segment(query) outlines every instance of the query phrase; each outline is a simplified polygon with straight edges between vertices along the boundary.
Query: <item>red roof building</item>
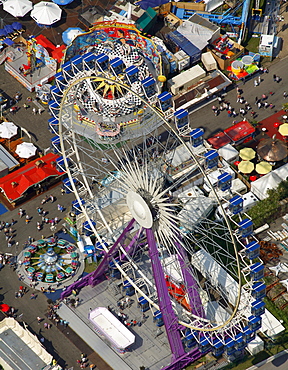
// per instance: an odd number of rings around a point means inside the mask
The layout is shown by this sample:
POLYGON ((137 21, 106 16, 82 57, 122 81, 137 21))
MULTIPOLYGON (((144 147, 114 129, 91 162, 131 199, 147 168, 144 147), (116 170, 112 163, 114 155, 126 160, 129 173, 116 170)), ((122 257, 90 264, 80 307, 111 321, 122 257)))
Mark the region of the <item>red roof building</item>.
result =
POLYGON ((51 153, 48 154, 31 162, 24 166, 0 179, 0 188, 9 202, 11 203, 16 201, 23 197, 30 187, 39 184, 52 177, 56 178, 61 176, 64 172, 59 172, 56 168, 56 159, 59 158, 59 155, 51 153))
POLYGON ((255 129, 248 121, 244 120, 239 122, 232 126, 224 130, 224 133, 230 138, 233 143, 237 145, 250 138, 252 138, 255 133, 255 129))
POLYGON ((219 132, 207 139, 207 141, 213 148, 218 150, 220 148, 227 144, 231 143, 231 139, 222 131, 219 132))

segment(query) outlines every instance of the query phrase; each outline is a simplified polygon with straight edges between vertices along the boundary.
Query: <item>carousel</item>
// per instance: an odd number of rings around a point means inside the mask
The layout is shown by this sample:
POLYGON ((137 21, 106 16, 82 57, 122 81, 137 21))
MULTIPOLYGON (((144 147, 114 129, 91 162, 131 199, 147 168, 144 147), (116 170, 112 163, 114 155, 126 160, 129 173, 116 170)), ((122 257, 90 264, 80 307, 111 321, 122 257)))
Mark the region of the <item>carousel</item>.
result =
POLYGON ((76 249, 75 245, 63 239, 56 240, 52 237, 47 239, 40 239, 30 244, 23 252, 23 263, 27 277, 30 280, 52 284, 62 282, 75 275, 80 265, 79 254, 76 249))

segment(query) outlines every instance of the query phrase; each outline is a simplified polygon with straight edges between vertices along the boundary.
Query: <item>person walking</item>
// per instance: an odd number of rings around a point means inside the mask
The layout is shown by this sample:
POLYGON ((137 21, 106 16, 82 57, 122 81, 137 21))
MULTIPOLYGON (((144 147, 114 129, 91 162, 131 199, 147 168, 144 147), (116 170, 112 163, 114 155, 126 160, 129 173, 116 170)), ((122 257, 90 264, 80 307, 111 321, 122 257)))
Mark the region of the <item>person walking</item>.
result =
POLYGON ((283 98, 286 99, 287 97, 287 92, 285 90, 283 93, 283 98))
POLYGON ((258 109, 260 109, 262 106, 262 104, 260 100, 257 104, 258 109))
POLYGON ((25 218, 26 225, 27 224, 29 224, 30 220, 30 218, 28 214, 27 214, 25 218))
POLYGON ((36 115, 37 113, 37 111, 35 107, 33 107, 32 112, 33 115, 36 115))
POLYGON ((42 113, 42 108, 39 108, 38 110, 38 114, 41 115, 42 113))
POLYGON ((254 87, 257 87, 259 84, 257 80, 255 78, 254 83, 254 87))

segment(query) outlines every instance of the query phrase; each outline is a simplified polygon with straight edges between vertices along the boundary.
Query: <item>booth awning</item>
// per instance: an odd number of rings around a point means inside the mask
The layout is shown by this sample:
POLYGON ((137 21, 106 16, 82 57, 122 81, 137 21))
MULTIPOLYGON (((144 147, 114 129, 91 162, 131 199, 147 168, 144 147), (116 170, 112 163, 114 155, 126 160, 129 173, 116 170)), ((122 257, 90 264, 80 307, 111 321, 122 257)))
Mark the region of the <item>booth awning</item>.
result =
POLYGON ((56 160, 59 156, 55 154, 49 153, 45 156, 41 157, 41 160, 37 159, 31 162, 19 169, 9 174, 1 179, 0 185, 0 189, 2 189, 7 199, 12 202, 22 197, 27 190, 32 186, 40 183, 44 180, 50 177, 56 177, 61 175, 63 173, 58 171, 55 165, 56 160))

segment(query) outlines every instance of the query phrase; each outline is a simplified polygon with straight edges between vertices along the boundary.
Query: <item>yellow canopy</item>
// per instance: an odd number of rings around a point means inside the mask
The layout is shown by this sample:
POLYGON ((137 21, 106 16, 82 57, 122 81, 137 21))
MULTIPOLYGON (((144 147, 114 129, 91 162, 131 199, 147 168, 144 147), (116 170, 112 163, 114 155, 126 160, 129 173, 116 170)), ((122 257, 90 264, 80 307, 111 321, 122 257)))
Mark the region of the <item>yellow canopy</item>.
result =
POLYGON ((254 164, 252 162, 248 161, 241 161, 238 166, 238 170, 243 173, 247 174, 252 172, 254 169, 254 164))
POLYGON ((248 161, 255 158, 256 153, 255 152, 252 148, 246 147, 242 149, 241 149, 239 153, 239 156, 244 160, 248 160, 248 161))
POLYGON ((279 126, 279 133, 283 136, 288 136, 288 123, 285 123, 279 126))
POLYGON ((272 169, 272 165, 267 162, 261 161, 263 162, 261 162, 257 164, 256 163, 256 168, 255 168, 257 173, 260 174, 265 174, 269 173, 272 169))

